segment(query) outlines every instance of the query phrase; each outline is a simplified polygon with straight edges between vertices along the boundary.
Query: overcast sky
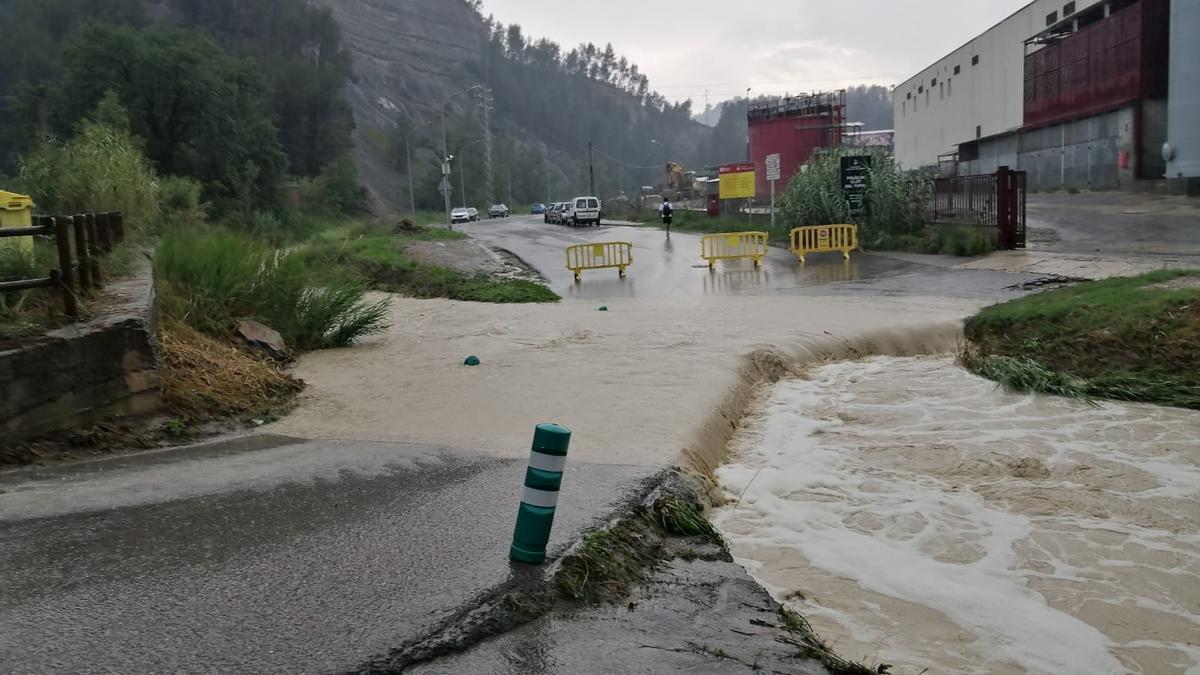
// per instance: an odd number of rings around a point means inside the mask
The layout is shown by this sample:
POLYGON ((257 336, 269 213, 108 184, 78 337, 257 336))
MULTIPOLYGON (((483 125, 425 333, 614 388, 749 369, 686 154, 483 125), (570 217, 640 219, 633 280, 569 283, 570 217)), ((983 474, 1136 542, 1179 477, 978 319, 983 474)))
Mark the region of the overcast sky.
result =
POLYGON ((530 37, 549 37, 567 49, 589 41, 601 46, 611 41, 618 53, 628 56, 650 77, 652 88, 673 100, 693 99, 696 112, 703 111, 706 91, 712 104, 744 93, 749 86, 757 93, 779 93, 838 88, 859 83, 891 85, 901 82, 1027 4, 1024 0, 484 0, 484 11, 506 24, 519 23, 530 37))

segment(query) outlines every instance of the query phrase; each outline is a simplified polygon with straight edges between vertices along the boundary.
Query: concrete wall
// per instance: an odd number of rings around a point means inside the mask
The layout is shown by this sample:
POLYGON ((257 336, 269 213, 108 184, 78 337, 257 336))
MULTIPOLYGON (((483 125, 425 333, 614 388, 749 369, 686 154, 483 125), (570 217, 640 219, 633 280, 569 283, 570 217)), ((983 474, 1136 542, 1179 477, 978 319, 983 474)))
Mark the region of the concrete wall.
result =
MULTIPOLYGON (((975 139, 977 126, 981 136, 987 137, 1023 127, 1025 40, 1046 28, 1046 16, 1053 11, 1062 14, 1066 0, 1036 0, 995 26, 895 88, 893 97, 896 129, 896 158, 904 168, 915 168, 937 164, 938 155, 955 151, 958 144, 975 139), (974 56, 979 56, 979 65, 971 65, 974 56)), ((1104 0, 1075 0, 1077 13, 1104 0)))
POLYGON ((1169 178, 1200 178, 1200 79, 1200 2, 1176 0, 1171 3, 1171 37, 1170 41, 1171 63, 1169 74, 1169 127, 1167 140, 1175 152, 1165 171, 1169 178))
POLYGON ((154 341, 152 284, 148 279, 111 283, 106 291, 110 300, 97 306, 97 316, 89 321, 58 330, 29 345, 0 352, 0 445, 63 429, 81 427, 108 417, 145 414, 161 407, 159 364, 154 341))
POLYGON ((979 159, 958 163, 957 174, 964 175, 994 172, 1001 165, 1027 172, 1028 187, 1032 190, 1087 189, 1115 189, 1132 186, 1139 159, 1136 155, 1135 110, 1132 106, 1121 110, 1063 124, 987 139, 979 144, 979 159), (1129 167, 1121 169, 1122 150, 1127 154, 1129 167))

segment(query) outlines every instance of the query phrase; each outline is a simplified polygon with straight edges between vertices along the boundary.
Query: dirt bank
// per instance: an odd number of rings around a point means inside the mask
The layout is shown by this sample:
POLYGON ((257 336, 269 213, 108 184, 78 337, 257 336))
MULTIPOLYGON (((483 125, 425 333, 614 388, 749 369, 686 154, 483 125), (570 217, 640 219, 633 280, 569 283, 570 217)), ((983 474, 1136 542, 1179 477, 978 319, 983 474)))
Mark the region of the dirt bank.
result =
POLYGON ((572 461, 664 467, 701 457, 701 465, 716 465, 756 382, 771 380, 799 363, 854 353, 922 353, 953 348, 960 320, 979 306, 963 300, 740 297, 609 301, 607 311, 598 311, 601 302, 569 301, 553 306, 523 305, 502 306, 432 300, 397 299, 393 304, 392 331, 355 349, 308 354, 294 372, 311 385, 297 412, 271 427, 273 432, 309 438, 423 442, 471 448, 513 457, 526 455, 532 426, 542 421, 557 421, 573 429, 572 461), (479 356, 481 367, 462 366, 468 355, 479 356))

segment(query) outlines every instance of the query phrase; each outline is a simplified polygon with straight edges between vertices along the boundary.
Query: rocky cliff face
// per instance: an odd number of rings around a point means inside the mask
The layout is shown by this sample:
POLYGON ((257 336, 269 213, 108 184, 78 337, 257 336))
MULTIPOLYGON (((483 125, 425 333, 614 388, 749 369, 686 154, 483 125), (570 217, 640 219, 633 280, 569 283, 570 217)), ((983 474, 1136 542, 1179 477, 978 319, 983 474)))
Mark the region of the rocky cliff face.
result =
POLYGON ((458 0, 322 0, 332 11, 342 27, 344 40, 355 60, 355 80, 347 92, 356 120, 356 154, 363 177, 379 209, 386 211, 407 207, 407 179, 392 169, 382 149, 371 141, 393 131, 396 120, 406 114, 416 120, 436 120, 440 105, 450 93, 473 84, 470 72, 480 58, 481 46, 486 38, 486 29, 473 12, 458 0))

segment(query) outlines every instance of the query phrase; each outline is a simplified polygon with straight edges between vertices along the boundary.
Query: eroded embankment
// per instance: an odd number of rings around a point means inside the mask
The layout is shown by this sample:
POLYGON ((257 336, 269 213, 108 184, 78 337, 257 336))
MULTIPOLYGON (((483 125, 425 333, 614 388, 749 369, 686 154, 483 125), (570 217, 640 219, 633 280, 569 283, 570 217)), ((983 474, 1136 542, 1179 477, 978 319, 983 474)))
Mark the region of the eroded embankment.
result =
POLYGON ((720 506, 725 499, 715 477, 715 471, 727 458, 731 441, 754 404, 764 393, 764 388, 785 378, 803 376, 808 369, 832 362, 862 359, 871 356, 917 356, 955 353, 962 343, 962 327, 959 321, 946 321, 922 326, 872 331, 858 338, 838 338, 828 335, 778 348, 757 350, 745 357, 737 381, 695 434, 695 439, 683 450, 679 469, 697 481, 702 493, 708 496, 709 506, 720 506))

